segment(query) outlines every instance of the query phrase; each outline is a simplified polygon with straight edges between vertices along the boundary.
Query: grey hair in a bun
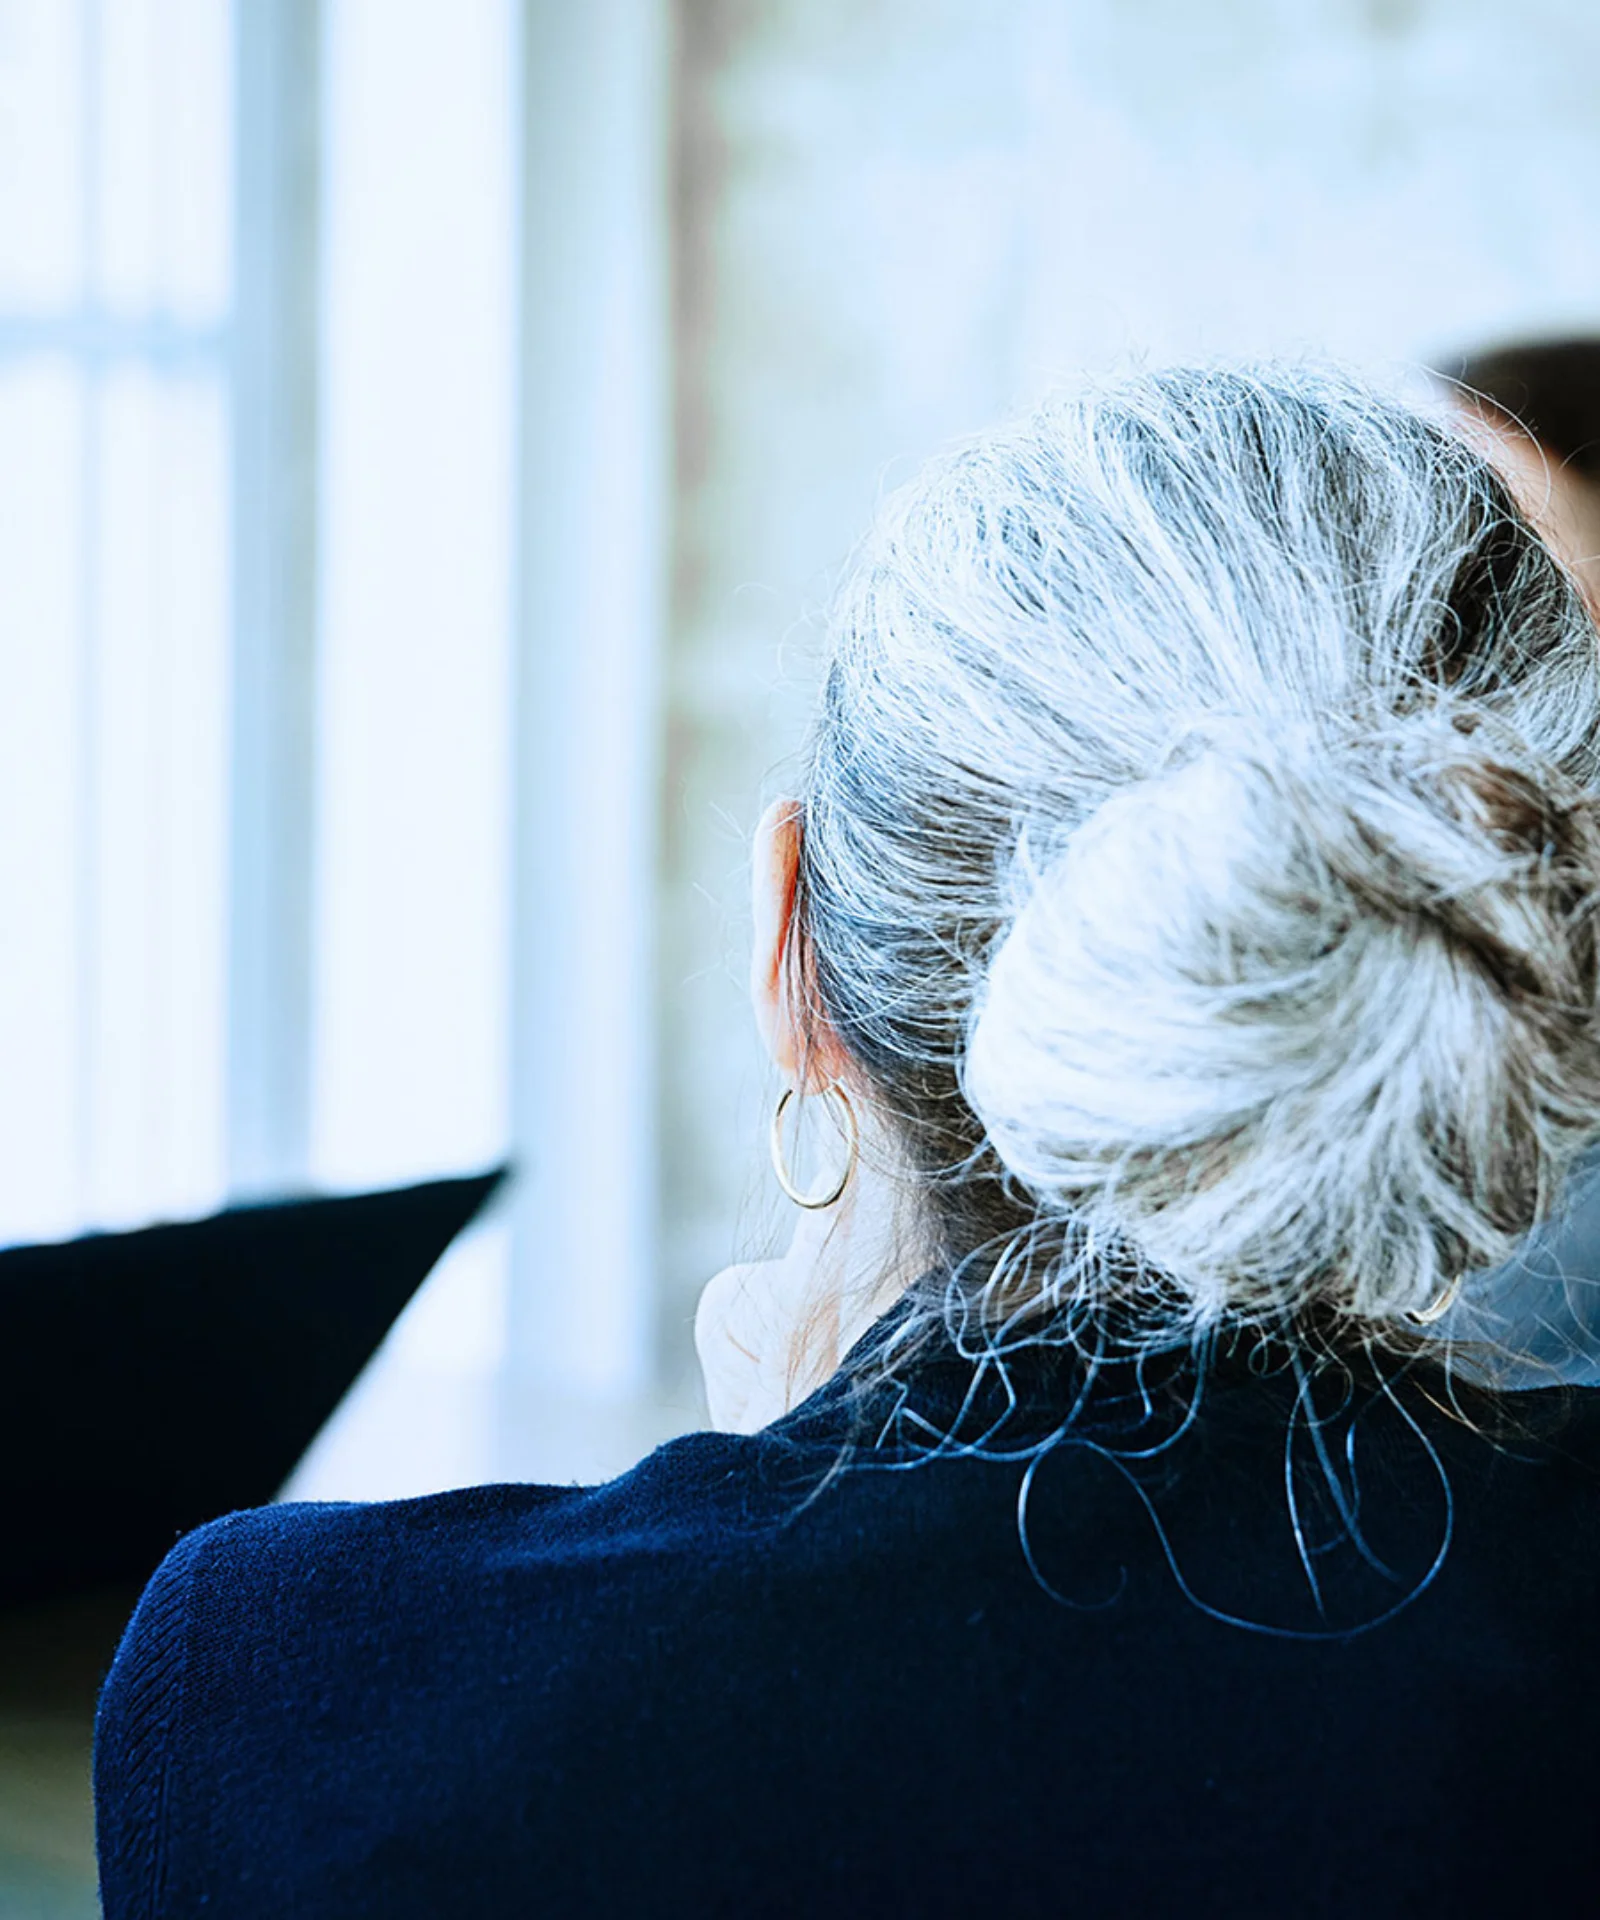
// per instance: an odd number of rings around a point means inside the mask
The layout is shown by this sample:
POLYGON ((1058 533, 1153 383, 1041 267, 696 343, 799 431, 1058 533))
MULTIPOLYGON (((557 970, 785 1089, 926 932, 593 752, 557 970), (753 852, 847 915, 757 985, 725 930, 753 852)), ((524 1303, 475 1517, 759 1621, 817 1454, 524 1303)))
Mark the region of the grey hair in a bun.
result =
POLYGON ((1317 1313, 1382 1329, 1427 1306, 1458 1274, 1500 1263, 1554 1200, 1576 1155, 1600 1134, 1599 807, 1600 645, 1580 597, 1481 457, 1411 410, 1330 372, 1274 369, 1151 374, 1085 398, 1060 400, 940 461, 887 505, 842 594, 808 782, 801 876, 806 982, 859 1066, 928 1198, 945 1261, 973 1296, 1035 1321, 1136 1295, 1188 1329, 1317 1313))

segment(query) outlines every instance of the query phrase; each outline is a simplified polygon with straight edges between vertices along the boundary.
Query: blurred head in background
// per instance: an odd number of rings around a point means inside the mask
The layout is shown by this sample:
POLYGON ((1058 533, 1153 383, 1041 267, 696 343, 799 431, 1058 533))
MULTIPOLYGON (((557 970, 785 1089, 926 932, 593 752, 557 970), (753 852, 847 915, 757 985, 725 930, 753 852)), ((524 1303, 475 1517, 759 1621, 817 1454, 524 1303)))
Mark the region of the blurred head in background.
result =
POLYGON ((1447 370, 1460 409, 1492 434, 1492 456, 1507 476, 1523 506, 1579 578, 1592 604, 1600 609, 1600 336, 1509 345, 1468 355, 1447 370))

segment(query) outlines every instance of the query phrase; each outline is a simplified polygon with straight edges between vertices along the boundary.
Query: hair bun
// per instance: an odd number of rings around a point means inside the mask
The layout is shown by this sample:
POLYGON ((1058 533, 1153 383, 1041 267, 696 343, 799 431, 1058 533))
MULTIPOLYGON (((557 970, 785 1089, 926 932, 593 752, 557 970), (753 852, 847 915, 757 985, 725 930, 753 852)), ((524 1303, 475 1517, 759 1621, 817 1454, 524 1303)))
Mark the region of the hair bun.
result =
POLYGON ((1048 1206, 1078 1214, 1188 1290, 1200 1315, 1293 1305, 1318 1286, 1361 1315, 1388 1316, 1426 1305, 1455 1274, 1506 1260, 1600 1125, 1600 1031, 1594 917, 1600 850, 1593 805, 1482 713, 1437 711, 1366 732, 1208 724, 1159 774, 1120 791, 1059 844, 1018 846, 1012 922, 994 952, 969 1032, 963 1086, 1004 1166, 1048 1206))

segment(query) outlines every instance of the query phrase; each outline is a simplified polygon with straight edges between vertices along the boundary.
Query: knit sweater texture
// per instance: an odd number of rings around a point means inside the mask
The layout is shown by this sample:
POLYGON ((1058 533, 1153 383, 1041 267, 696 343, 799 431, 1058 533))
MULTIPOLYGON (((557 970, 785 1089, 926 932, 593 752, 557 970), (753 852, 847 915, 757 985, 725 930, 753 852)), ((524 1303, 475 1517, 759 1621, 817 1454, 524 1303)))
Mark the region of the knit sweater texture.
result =
POLYGON ((1512 1425, 1461 1419, 1425 1369, 1386 1385, 1242 1350, 1165 1370, 1042 1355, 1011 1368, 1010 1394, 948 1353, 919 1364, 908 1384, 859 1392, 841 1376, 789 1418, 753 1437, 694 1433, 598 1488, 498 1485, 390 1504, 292 1504, 239 1513, 191 1532, 166 1559, 133 1618, 102 1697, 95 1766, 106 1920, 593 1915, 1471 1916, 1597 1899, 1591 1838, 1600 1782, 1600 1391, 1517 1395, 1512 1425))

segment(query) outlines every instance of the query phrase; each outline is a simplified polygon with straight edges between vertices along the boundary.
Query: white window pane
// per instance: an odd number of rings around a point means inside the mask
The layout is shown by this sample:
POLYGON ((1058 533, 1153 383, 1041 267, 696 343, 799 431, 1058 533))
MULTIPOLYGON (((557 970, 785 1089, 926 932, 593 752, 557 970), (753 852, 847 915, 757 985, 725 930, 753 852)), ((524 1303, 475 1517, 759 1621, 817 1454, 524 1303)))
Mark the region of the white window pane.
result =
POLYGON ((116 0, 101 8, 97 69, 97 287, 101 298, 116 312, 136 313, 160 310, 192 323, 218 319, 226 305, 231 268, 228 253, 230 173, 229 11, 225 0, 116 0))
POLYGON ((92 633, 88 1194, 88 1213, 102 1225, 201 1210, 219 1200, 223 1183, 223 1128, 227 682, 225 416, 218 386, 208 379, 162 379, 137 368, 111 375, 100 397, 92 633))
POLYGON ((171 382, 164 392, 164 479, 157 534, 165 582, 163 650, 167 695, 161 751, 164 768, 162 837, 167 865, 165 961, 161 992, 167 1019, 166 1062, 175 1096, 170 1105, 168 1145, 171 1205, 188 1212, 220 1200, 225 1182, 225 1094, 230 707, 227 413, 219 379, 198 378, 171 382))
POLYGON ((231 296, 232 18, 228 0, 166 0, 163 8, 161 149, 158 171, 165 214, 161 232, 160 280, 163 306, 181 320, 199 323, 222 317, 231 296))
POLYGON ((410 1177, 484 1161, 504 1151, 506 1124, 510 656, 509 631, 514 234, 510 6, 495 0, 441 10, 433 0, 335 0, 328 13, 322 486, 317 921, 312 1159, 316 1178, 337 1185, 410 1177))
MULTIPOLYGON (((434 0, 331 0, 325 16, 323 319, 316 913, 311 1163, 317 1181, 339 1187, 401 1180, 485 1162, 504 1154, 508 1129, 510 788, 510 554, 515 256, 512 9, 507 0, 478 0, 442 11, 434 0)), ((295 1480, 298 1492, 367 1494, 458 1483, 491 1470, 494 1432, 488 1381, 505 1348, 506 1234, 492 1227, 451 1249, 295 1480)))
POLYGON ((78 887, 81 808, 80 702, 82 393, 80 375, 64 361, 49 358, 0 369, 0 571, 6 613, 0 624, 0 990, 0 1243, 64 1235, 78 1223, 79 950, 78 887))
POLYGON ((81 297, 83 232, 82 15, 78 0, 0 0, 0 310, 35 312, 73 304, 81 297))
POLYGON ((97 296, 113 309, 138 312, 155 306, 157 237, 160 213, 157 167, 158 89, 157 0, 117 0, 97 13, 96 87, 91 106, 96 128, 95 229, 98 256, 93 262, 97 296))

